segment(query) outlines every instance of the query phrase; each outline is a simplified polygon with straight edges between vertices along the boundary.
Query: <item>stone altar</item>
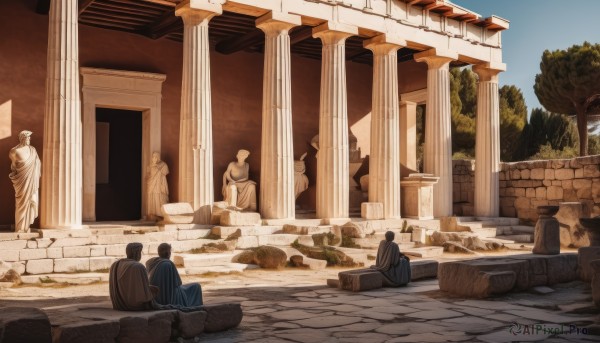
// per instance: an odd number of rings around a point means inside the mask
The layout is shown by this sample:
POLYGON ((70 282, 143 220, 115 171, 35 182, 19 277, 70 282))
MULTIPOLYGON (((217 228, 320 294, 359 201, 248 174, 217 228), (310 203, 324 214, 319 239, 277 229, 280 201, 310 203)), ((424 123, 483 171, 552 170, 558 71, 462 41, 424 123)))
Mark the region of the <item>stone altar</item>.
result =
POLYGON ((406 177, 402 178, 401 183, 401 201, 402 217, 420 219, 418 220, 433 219, 433 186, 441 179, 430 174, 413 173, 406 177))
POLYGON ((559 208, 558 206, 539 206, 537 210, 539 217, 535 227, 533 254, 552 255, 560 254, 560 231, 558 219, 552 217, 558 212, 559 208))

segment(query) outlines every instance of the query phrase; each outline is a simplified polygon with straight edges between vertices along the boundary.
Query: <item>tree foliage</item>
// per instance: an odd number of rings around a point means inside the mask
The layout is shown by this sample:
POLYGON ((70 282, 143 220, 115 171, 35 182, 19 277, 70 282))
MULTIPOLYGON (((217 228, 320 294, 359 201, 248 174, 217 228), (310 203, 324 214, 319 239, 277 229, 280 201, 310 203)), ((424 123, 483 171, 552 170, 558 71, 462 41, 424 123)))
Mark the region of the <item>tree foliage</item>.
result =
POLYGON ((476 75, 469 69, 463 69, 462 71, 458 68, 453 68, 450 72, 451 105, 452 147, 453 154, 460 153, 461 156, 474 156, 476 126, 475 125, 477 89, 476 82, 476 75))
POLYGON ((582 156, 588 154, 588 139, 587 116, 600 110, 600 44, 591 44, 586 42, 582 45, 574 45, 566 50, 544 51, 540 65, 541 73, 536 75, 534 90, 541 104, 549 111, 569 115, 575 115, 577 119, 577 127, 579 135, 579 152, 582 156))
POLYGON ((500 118, 500 147, 501 159, 504 161, 512 161, 516 152, 519 148, 518 141, 527 121, 527 109, 524 97, 520 89, 511 84, 511 86, 505 85, 500 90, 500 100, 499 104, 500 118))

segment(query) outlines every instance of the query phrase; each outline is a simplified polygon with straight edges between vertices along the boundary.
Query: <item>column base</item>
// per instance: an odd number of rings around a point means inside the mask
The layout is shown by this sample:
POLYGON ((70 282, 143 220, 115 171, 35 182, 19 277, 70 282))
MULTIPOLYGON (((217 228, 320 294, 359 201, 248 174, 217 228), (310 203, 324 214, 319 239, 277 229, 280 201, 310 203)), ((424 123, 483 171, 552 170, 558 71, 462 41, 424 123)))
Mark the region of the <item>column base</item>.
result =
POLYGON ((351 218, 347 217, 349 218, 322 218, 321 220, 321 224, 324 225, 343 225, 351 221, 351 218))

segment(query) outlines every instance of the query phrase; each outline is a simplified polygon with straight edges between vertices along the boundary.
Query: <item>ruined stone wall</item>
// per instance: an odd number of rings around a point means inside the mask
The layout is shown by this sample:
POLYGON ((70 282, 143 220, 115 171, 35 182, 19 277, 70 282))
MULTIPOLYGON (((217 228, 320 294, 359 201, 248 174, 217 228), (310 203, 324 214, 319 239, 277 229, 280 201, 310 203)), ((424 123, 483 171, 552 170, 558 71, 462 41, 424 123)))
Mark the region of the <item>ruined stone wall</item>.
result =
MULTIPOLYGON (((538 217, 536 210, 537 206, 550 205, 557 205, 561 202, 581 202, 591 212, 593 216, 600 215, 600 155, 569 159, 528 161, 508 163, 501 163, 500 182, 500 216, 516 217, 529 222, 535 222, 538 217)), ((473 171, 467 172, 469 164, 474 166, 474 161, 453 161, 454 169, 454 201, 456 205, 464 201, 464 194, 473 194, 473 171)), ((472 205, 472 197, 468 200, 472 205)))
POLYGON ((454 214, 459 215, 472 215, 472 207, 474 196, 474 160, 453 160, 453 190, 454 214))

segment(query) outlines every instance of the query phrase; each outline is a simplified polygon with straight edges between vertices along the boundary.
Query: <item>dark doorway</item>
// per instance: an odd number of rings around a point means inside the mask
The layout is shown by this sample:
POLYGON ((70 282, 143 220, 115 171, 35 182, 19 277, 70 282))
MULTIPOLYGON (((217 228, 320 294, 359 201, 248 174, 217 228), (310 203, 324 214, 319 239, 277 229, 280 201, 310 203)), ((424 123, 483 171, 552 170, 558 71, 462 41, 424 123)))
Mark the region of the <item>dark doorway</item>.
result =
POLYGON ((138 111, 122 110, 103 108, 96 108, 96 115, 97 128, 96 157, 96 221, 137 220, 141 219, 141 183, 142 163, 141 159, 142 151, 142 112, 138 111))

